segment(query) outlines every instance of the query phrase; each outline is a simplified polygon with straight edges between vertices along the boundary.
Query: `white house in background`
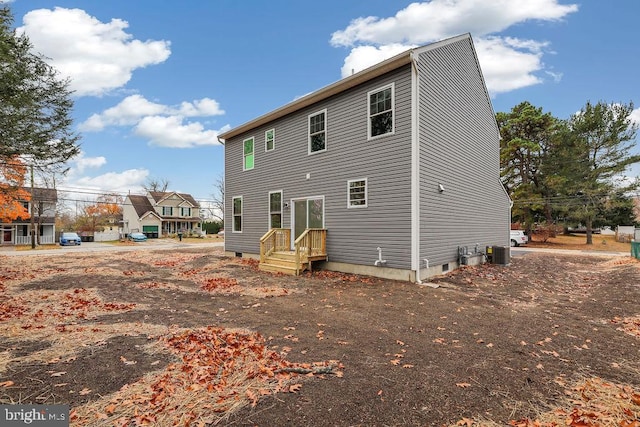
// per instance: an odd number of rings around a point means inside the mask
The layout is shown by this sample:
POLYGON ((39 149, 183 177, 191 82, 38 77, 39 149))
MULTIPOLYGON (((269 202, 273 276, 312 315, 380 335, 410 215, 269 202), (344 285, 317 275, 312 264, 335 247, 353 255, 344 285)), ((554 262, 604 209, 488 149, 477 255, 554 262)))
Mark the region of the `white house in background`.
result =
POLYGON ((123 232, 127 234, 134 232, 141 232, 151 239, 174 234, 181 230, 186 234, 193 232, 200 232, 200 207, 197 201, 189 194, 173 192, 150 192, 146 195, 128 195, 125 200, 123 208, 123 232))
MULTIPOLYGON (((23 206, 28 210, 29 214, 34 216, 33 221, 37 231, 37 236, 36 241, 40 244, 51 244, 55 243, 55 222, 57 199, 57 192, 55 189, 43 188, 33 188, 33 194, 31 188, 25 188, 23 189, 32 195, 30 201, 23 201, 23 206)), ((0 242, 1 245, 26 245, 31 244, 30 230, 31 228, 31 218, 23 219, 20 218, 12 222, 0 224, 2 235, 0 242)))

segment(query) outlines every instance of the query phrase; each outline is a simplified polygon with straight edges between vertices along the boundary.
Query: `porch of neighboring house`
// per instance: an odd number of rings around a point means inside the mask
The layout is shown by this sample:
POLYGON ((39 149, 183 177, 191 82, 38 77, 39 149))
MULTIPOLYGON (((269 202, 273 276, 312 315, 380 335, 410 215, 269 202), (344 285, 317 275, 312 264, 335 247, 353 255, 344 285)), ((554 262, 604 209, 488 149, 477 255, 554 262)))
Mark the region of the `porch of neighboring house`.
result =
MULTIPOLYGON (((2 230, 2 236, 0 244, 5 245, 31 245, 30 224, 6 224, 1 226, 2 230)), ((38 233, 36 237, 36 242, 42 245, 55 243, 55 226, 48 224, 43 224, 37 227, 38 233)))
POLYGON ((162 235, 165 236, 174 235, 181 231, 187 234, 198 228, 199 228, 200 220, 192 220, 190 221, 182 219, 176 220, 163 220, 162 225, 162 235))
POLYGON ((259 266, 260 270, 275 272, 292 275, 298 275, 307 270, 312 271, 312 262, 317 261, 323 261, 327 260, 326 246, 326 229, 317 229, 307 228, 297 237, 293 243, 293 249, 291 242, 291 230, 283 228, 275 228, 268 231, 260 240, 260 262, 259 266))

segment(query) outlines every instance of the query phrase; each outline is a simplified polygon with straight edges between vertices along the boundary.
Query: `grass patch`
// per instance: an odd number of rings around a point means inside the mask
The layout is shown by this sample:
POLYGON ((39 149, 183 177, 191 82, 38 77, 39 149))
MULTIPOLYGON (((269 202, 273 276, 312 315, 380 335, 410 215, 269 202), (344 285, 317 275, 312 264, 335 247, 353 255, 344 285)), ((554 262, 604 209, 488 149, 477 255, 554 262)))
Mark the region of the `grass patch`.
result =
POLYGON ((548 248, 574 250, 605 251, 609 252, 613 251, 618 252, 630 252, 631 247, 630 243, 618 242, 615 240, 615 236, 596 234, 593 235, 593 244, 589 245, 586 244, 586 235, 560 235, 550 238, 545 242, 540 241, 538 237, 534 234, 527 246, 538 248, 548 248))

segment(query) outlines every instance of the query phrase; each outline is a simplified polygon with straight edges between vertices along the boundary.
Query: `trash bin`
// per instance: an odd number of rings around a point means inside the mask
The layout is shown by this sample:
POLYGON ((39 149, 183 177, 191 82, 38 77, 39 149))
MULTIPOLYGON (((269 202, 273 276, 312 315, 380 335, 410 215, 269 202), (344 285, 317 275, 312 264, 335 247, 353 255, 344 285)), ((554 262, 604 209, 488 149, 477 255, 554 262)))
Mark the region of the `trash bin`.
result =
POLYGON ((631 244, 631 256, 635 258, 640 260, 640 241, 632 241, 631 244))

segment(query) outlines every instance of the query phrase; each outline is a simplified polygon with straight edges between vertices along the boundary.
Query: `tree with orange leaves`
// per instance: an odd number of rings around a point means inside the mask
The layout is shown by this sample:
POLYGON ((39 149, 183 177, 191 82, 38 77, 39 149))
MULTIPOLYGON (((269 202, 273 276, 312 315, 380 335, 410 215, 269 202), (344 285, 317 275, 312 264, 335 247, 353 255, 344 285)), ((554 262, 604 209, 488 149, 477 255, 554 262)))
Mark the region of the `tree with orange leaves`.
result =
POLYGON ((24 207, 23 202, 28 202, 31 197, 30 193, 23 188, 26 171, 26 165, 18 158, 15 156, 0 164, 0 222, 4 223, 11 222, 17 219, 28 219, 30 216, 28 210, 24 207))
POLYGON ((83 214, 77 220, 77 230, 82 231, 91 232, 102 231, 104 227, 109 224, 109 220, 113 220, 118 216, 122 214, 122 205, 123 201, 122 197, 116 194, 105 194, 97 197, 95 204, 88 205, 83 208, 83 214))

